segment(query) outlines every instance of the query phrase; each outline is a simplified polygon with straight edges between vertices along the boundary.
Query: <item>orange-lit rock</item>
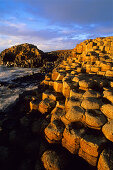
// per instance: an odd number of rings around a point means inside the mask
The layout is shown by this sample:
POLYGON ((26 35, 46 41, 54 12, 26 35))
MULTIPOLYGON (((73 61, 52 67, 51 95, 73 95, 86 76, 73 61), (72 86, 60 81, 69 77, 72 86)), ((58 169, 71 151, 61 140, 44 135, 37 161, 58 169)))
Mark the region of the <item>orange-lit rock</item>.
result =
POLYGON ((97 157, 95 157, 91 155, 89 155, 89 154, 85 152, 80 148, 79 151, 78 155, 87 161, 90 165, 95 166, 96 166, 97 162, 97 157))
POLYGON ((52 79, 53 81, 56 80, 59 74, 57 71, 54 71, 52 74, 52 79))
POLYGON ((43 114, 47 113, 47 112, 52 110, 55 106, 55 101, 48 98, 46 98, 40 102, 39 105, 38 110, 43 114))
POLYGON ((81 104, 81 106, 85 109, 100 109, 100 107, 102 104, 101 100, 100 100, 96 98, 91 97, 93 98, 88 98, 83 100, 81 104))
POLYGON ((55 111, 52 111, 51 115, 52 113, 51 118, 51 122, 52 122, 56 119, 61 119, 61 117, 65 115, 65 110, 61 108, 57 107, 53 110, 55 111))
POLYGON ((69 81, 63 81, 63 87, 62 92, 65 97, 69 97, 70 95, 70 90, 71 82, 69 81))
POLYGON ((113 120, 112 119, 110 120, 103 126, 102 131, 106 138, 111 141, 113 142, 113 120))
POLYGON ((88 126, 91 128, 101 130, 101 128, 107 121, 106 117, 103 115, 101 111, 95 110, 87 110, 89 111, 85 112, 85 122, 87 125, 88 126))
POLYGON ((92 98, 90 97, 99 98, 101 95, 99 93, 92 90, 90 90, 86 91, 83 95, 83 98, 90 98, 88 97, 92 98))
POLYGON ((105 148, 100 155, 98 162, 98 167, 97 165, 98 170, 111 170, 113 166, 113 152, 112 148, 105 148))
POLYGON ((60 159, 56 152, 51 150, 48 150, 44 152, 41 158, 42 161, 45 169, 50 170, 54 170, 52 169, 56 170, 60 170, 61 169, 60 166, 60 159))
POLYGON ((73 97, 67 98, 66 99, 65 106, 66 112, 73 106, 80 106, 81 104, 81 100, 78 98, 76 98, 72 96, 73 97))
POLYGON ((62 139, 64 128, 64 124, 59 120, 55 120, 49 124, 45 129, 44 132, 45 130, 45 136, 49 143, 54 143, 58 142, 62 139))
MULTIPOLYGON (((63 136, 62 142, 62 146, 68 149, 71 153, 76 154, 77 154, 80 146, 80 143, 81 135, 82 137, 85 132, 85 130, 80 123, 81 122, 76 122, 78 123, 78 127, 74 127, 71 125, 67 125, 64 131, 63 136)), ((77 126, 76 124, 75 126, 77 126)))
POLYGON ((39 106, 40 100, 34 100, 30 102, 30 110, 38 110, 39 106))
POLYGON ((80 144, 80 146, 84 152, 85 152, 92 156, 97 157, 98 157, 98 155, 101 151, 103 144, 104 146, 106 142, 107 142, 104 136, 101 137, 100 135, 98 136, 92 134, 88 135, 90 134, 87 135, 87 134, 81 139, 80 144))
POLYGON ((63 84, 61 80, 56 80, 58 81, 54 81, 54 90, 57 92, 61 93, 63 88, 63 84))
POLYGON ((104 104, 101 108, 101 110, 103 113, 104 114, 108 117, 108 118, 113 119, 113 105, 109 104, 104 104))
POLYGON ((84 114, 84 109, 81 107, 77 106, 74 106, 70 107, 70 108, 66 114, 65 116, 67 120, 68 119, 71 123, 72 122, 82 121, 84 114))

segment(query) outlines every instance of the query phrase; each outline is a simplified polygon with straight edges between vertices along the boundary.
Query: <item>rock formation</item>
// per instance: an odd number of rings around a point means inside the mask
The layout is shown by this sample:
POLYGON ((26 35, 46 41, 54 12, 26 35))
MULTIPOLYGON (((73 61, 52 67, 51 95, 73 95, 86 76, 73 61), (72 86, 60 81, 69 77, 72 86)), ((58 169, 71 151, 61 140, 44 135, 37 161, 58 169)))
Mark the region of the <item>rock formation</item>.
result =
POLYGON ((45 56, 43 51, 40 50, 35 46, 34 45, 25 43, 25 44, 18 45, 16 46, 12 46, 11 48, 5 49, 5 50, 1 52, 0 57, 0 64, 3 65, 19 67, 37 67, 42 65, 42 62, 45 56))
POLYGON ((43 51, 39 50, 36 46, 31 44, 25 43, 26 44, 16 45, 18 46, 13 46, 10 48, 6 49, 0 53, 0 65, 12 66, 17 67, 30 67, 28 68, 44 66, 48 69, 50 69, 54 62, 56 60, 55 65, 58 65, 63 59, 68 57, 72 51, 73 50, 61 50, 49 52, 44 53, 43 51))
MULTIPOLYGON (((51 118, 49 123, 46 127, 44 131, 45 137, 49 143, 59 143, 73 154, 78 155, 84 159, 93 166, 97 166, 98 170, 105 169, 112 169, 113 165, 113 158, 111 153, 113 152, 113 112, 113 37, 108 37, 104 38, 98 38, 91 40, 87 40, 79 44, 73 49, 72 54, 66 59, 61 62, 52 72, 45 76, 45 80, 41 84, 48 89, 42 93, 42 101, 33 109, 38 110, 43 114, 49 114, 51 118)), ((31 105, 31 111, 33 108, 31 105)), ((48 166, 44 164, 45 167, 48 166)))
MULTIPOLYGON (((10 120, 7 126, 2 126, 3 130, 8 128, 10 132, 9 138, 12 144, 17 142, 22 145, 24 142, 24 149, 26 154, 29 154, 28 161, 24 160, 24 165, 30 163, 29 156, 31 160, 38 155, 41 158, 42 164, 46 169, 63 169, 62 164, 66 162, 60 157, 60 149, 62 148, 68 152, 73 157, 79 157, 81 160, 81 165, 83 159, 91 165, 91 170, 95 167, 99 170, 113 170, 113 37, 108 37, 104 38, 99 38, 87 40, 77 45, 72 51, 73 52, 67 57, 56 67, 52 71, 45 75, 45 79, 40 83, 39 88, 34 94, 29 94, 26 98, 24 95, 24 102, 22 103, 24 116, 20 119, 20 112, 17 116, 19 115, 19 120, 22 127, 19 139, 17 132, 9 128, 12 125, 10 120), (28 140, 31 136, 37 141, 32 144, 28 140), (38 148, 38 154, 34 156, 36 145, 38 148), (41 136, 40 143, 40 145, 35 138, 41 136), (26 106, 29 106, 26 112, 25 111, 26 106), (45 144, 41 139, 46 140, 45 144), (29 145, 25 146, 28 141, 29 145), (57 147, 61 147, 58 151, 57 147), (29 137, 30 133, 33 134, 29 137)), ((39 157, 35 169, 40 169, 39 157)), ((2 153, 7 149, 1 147, 2 153)), ((67 155, 65 153, 63 157, 64 159, 67 155)), ((74 169, 77 169, 75 162, 74 169)), ((68 170, 71 167, 70 163, 68 170)), ((12 111, 13 116, 15 115, 12 111)))

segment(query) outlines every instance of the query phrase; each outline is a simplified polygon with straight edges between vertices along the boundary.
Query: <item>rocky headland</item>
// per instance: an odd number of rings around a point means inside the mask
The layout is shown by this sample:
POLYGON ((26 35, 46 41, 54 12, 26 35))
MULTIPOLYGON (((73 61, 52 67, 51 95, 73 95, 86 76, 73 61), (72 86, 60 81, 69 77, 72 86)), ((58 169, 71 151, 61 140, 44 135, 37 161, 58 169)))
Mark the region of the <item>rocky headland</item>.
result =
MULTIPOLYGON (((91 170, 95 169, 102 170, 113 170, 113 37, 106 37, 104 38, 99 38, 86 40, 76 46, 72 51, 67 54, 66 58, 54 65, 54 69, 46 74, 44 79, 39 85, 38 89, 21 95, 17 104, 10 112, 1 115, 0 142, 0 151, 1 156, 0 161, 4 169, 10 168, 8 169, 29 170, 33 169, 38 170, 44 169, 50 170, 87 169, 91 170)), ((56 53, 60 56, 60 51, 56 53)))
MULTIPOLYGON (((47 67, 48 70, 54 63, 56 60, 56 64, 57 64, 62 60, 65 58, 66 59, 72 51, 73 50, 61 50, 49 52, 45 52, 45 53, 37 48, 37 46, 31 44, 25 43, 26 44, 22 44, 15 46, 11 46, 13 47, 3 50, 0 54, 0 65, 3 65, 11 67, 21 67, 30 68, 47 67)), ((46 71, 48 71, 47 69, 46 71)))

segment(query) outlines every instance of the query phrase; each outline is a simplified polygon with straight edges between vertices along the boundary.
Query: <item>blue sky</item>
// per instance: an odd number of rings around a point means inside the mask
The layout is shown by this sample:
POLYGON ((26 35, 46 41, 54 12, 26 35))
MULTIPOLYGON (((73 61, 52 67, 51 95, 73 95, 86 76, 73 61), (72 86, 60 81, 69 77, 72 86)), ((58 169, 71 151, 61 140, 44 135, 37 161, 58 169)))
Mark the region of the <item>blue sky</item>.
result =
POLYGON ((9 0, 0 0, 0 51, 17 44, 26 43, 31 43, 37 45, 38 48, 44 51, 49 51, 61 49, 70 49, 75 48, 76 44, 86 39, 107 36, 113 36, 113 0, 9 0))

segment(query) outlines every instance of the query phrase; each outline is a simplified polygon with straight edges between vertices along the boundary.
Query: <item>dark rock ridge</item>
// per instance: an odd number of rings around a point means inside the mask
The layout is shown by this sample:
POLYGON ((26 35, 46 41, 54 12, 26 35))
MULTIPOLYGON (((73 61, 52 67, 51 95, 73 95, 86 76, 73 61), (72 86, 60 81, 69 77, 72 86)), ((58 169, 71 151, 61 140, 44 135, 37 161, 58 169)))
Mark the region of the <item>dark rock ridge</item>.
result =
POLYGON ((5 50, 1 52, 0 57, 0 64, 3 65, 9 66, 22 67, 38 67, 42 65, 42 61, 44 60, 45 56, 44 52, 40 50, 35 46, 34 45, 25 43, 25 44, 18 45, 16 46, 12 46, 11 48, 5 49, 5 50))
POLYGON ((57 58, 61 58, 58 60, 58 64, 61 60, 62 58, 63 60, 65 55, 66 58, 69 54, 70 52, 70 50, 66 50, 51 52, 50 53, 48 52, 45 53, 37 48, 37 46, 31 44, 25 43, 26 44, 22 44, 15 46, 10 47, 12 48, 5 49, 5 50, 1 52, 0 57, 0 65, 12 66, 17 67, 30 67, 28 68, 38 67, 46 65, 49 67, 49 66, 48 62, 53 62, 57 60, 57 58), (63 57, 61 57, 62 55, 63 57))

